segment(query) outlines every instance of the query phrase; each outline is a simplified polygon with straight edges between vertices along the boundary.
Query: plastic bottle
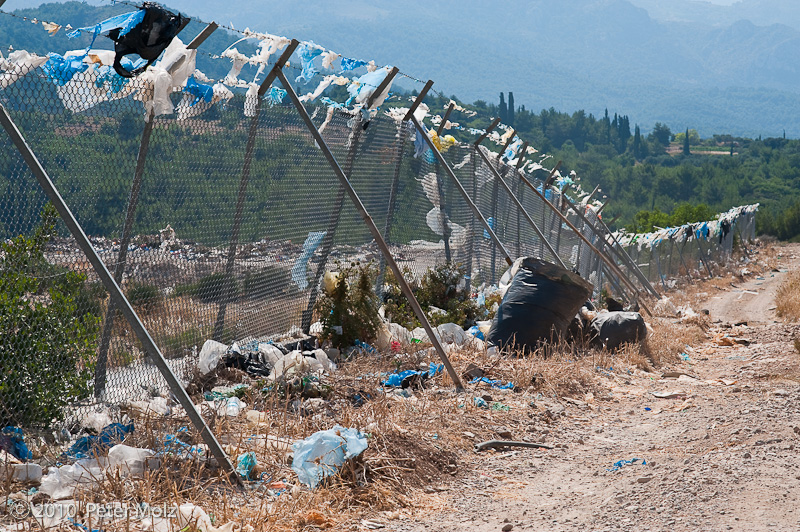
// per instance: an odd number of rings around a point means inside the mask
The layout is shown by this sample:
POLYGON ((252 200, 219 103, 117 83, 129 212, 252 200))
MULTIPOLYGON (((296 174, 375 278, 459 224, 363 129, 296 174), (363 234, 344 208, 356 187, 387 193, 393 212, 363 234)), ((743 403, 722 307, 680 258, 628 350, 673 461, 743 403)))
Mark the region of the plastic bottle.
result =
POLYGON ((241 412, 242 408, 242 404, 238 397, 232 397, 227 400, 226 407, 226 415, 230 417, 237 417, 241 412))

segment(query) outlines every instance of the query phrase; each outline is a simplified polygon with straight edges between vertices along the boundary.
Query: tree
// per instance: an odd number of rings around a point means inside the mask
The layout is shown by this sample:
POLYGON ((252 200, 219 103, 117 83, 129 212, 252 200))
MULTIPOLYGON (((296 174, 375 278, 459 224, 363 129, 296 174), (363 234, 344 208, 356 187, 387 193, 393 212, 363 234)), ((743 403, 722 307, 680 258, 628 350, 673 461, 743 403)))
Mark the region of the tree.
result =
POLYGON ((633 142, 633 148, 632 146, 634 156, 637 160, 641 158, 641 138, 640 129, 637 123, 635 126, 635 130, 633 142))
POLYGON ((498 113, 502 123, 506 124, 508 119, 508 109, 504 98, 504 94, 502 91, 500 94, 499 112, 498 113))
POLYGON ((686 155, 690 155, 690 135, 689 130, 687 127, 684 139, 683 148, 683 154, 686 155))
POLYGON ((45 246, 56 233, 57 211, 49 204, 42 212, 42 224, 29 236, 20 236, 0 244, 3 259, 0 263, 0 372, 0 423, 27 426, 47 426, 54 420, 63 418, 65 407, 78 400, 88 397, 97 337, 100 323, 100 308, 96 301, 90 298, 85 274, 67 270, 51 265, 44 256, 45 246))
POLYGON ((670 128, 666 125, 659 122, 656 123, 651 134, 654 139, 664 146, 668 146, 670 142, 672 135, 670 128))
POLYGON ((509 92, 508 97, 508 105, 507 118, 509 126, 514 126, 515 114, 514 97, 512 92, 509 92))

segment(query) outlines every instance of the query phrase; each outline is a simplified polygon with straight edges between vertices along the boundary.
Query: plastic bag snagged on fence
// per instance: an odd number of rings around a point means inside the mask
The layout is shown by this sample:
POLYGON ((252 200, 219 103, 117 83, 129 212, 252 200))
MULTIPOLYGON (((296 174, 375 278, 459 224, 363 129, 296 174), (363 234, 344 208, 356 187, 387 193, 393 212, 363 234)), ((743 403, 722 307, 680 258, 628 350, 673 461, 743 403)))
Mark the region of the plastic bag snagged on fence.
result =
POLYGON ((114 423, 107 426, 97 435, 90 435, 79 438, 65 453, 66 457, 74 459, 82 459, 91 457, 92 455, 110 448, 114 445, 123 441, 128 435, 134 431, 134 425, 131 421, 127 426, 120 423, 114 423))
POLYGON ((577 275, 554 264, 530 257, 526 257, 519 261, 519 266, 504 296, 487 337, 488 341, 501 347, 510 346, 525 350, 534 349, 537 344, 562 336, 566 331, 571 320, 592 292, 592 285, 577 275))
POLYGON ((0 448, 20 460, 24 461, 32 459, 32 455, 24 441, 23 432, 19 427, 7 426, 0 431, 0 448))
POLYGON ((141 22, 123 33, 123 28, 115 28, 109 31, 108 35, 115 43, 115 57, 113 66, 115 71, 122 77, 130 78, 142 72, 155 61, 166 48, 184 25, 185 19, 179 14, 173 13, 154 3, 145 2, 141 8, 144 12, 141 22), (148 61, 146 65, 129 71, 124 68, 121 62, 122 58, 129 54, 136 54, 148 61))
POLYGON ((317 432, 307 438, 292 445, 294 453, 292 468, 298 476, 299 481, 311 488, 315 488, 324 478, 336 474, 345 461, 359 455, 367 449, 367 438, 357 430, 352 428, 346 428, 336 425, 331 429, 317 432))
POLYGON ((643 317, 637 312, 630 312, 614 311, 616 312, 599 313, 590 324, 592 343, 612 351, 617 349, 625 343, 638 343, 646 340, 647 330, 643 317))

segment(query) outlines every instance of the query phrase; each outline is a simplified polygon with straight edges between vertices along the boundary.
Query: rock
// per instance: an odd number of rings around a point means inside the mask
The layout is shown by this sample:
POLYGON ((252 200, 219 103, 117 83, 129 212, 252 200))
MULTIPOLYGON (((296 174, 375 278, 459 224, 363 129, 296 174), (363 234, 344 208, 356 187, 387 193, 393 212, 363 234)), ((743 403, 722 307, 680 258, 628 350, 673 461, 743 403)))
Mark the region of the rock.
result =
POLYGON ((650 476, 646 477, 641 477, 637 478, 636 482, 638 483, 642 483, 642 484, 650 482, 652 479, 652 477, 648 477, 650 476))
POLYGON ((502 528, 502 531, 504 532, 508 532, 512 530, 514 525, 510 523, 506 523, 502 528))
POLYGON ((495 430, 496 434, 502 438, 509 440, 513 440, 513 433, 506 427, 496 427, 495 430))

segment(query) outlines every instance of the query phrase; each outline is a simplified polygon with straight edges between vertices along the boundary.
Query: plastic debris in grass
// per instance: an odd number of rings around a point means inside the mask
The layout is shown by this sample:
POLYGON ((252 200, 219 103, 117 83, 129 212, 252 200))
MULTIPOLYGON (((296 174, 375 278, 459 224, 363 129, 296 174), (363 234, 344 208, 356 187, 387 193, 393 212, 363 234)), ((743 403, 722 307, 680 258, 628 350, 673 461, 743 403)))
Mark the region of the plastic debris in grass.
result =
POLYGON ((682 361, 687 361, 687 362, 691 360, 688 354, 684 353, 682 353, 679 355, 682 361))
POLYGON ((436 376, 444 370, 444 364, 437 365, 431 362, 428 371, 407 370, 389 375, 387 379, 381 382, 383 386, 409 388, 416 379, 423 380, 436 376))
POLYGON ((472 380, 470 384, 484 383, 489 385, 493 388, 502 389, 514 389, 514 385, 511 381, 506 384, 502 384, 502 380, 491 380, 485 377, 480 377, 472 380))
POLYGON ((316 487, 323 479, 336 474, 341 466, 348 460, 358 456, 367 449, 367 437, 357 430, 336 425, 331 429, 317 432, 301 441, 295 442, 292 446, 294 453, 292 468, 297 475, 300 482, 312 488, 316 487))
POLYGON ((496 411, 500 411, 507 412, 511 410, 511 407, 502 403, 498 402, 493 402, 491 406, 491 410, 496 411))
POLYGON ((238 456, 237 460, 236 471, 244 480, 253 480, 252 474, 257 464, 257 459, 255 453, 251 451, 249 451, 238 456))
POLYGON ((221 400, 225 400, 232 397, 243 398, 245 391, 250 387, 245 384, 238 384, 231 387, 222 387, 222 386, 213 388, 210 392, 205 392, 204 399, 210 401, 221 400))
POLYGON ((32 455, 24 441, 23 431, 18 427, 8 426, 0 430, 0 449, 4 450, 18 459, 24 461, 32 459, 32 455))
POLYGON ((490 407, 489 406, 485 400, 481 397, 473 397, 473 402, 476 407, 488 409, 490 407))
POLYGON ((641 460, 641 465, 647 465, 646 461, 639 458, 634 458, 630 460, 620 460, 614 463, 612 468, 606 470, 608 471, 614 472, 619 470, 627 465, 632 465, 637 463, 641 460))
POLYGON ((119 423, 113 423, 107 426, 97 435, 89 435, 79 438, 63 455, 70 459, 84 459, 89 458, 98 453, 109 449, 113 446, 124 441, 127 436, 134 431, 134 425, 132 421, 126 425, 119 423))

